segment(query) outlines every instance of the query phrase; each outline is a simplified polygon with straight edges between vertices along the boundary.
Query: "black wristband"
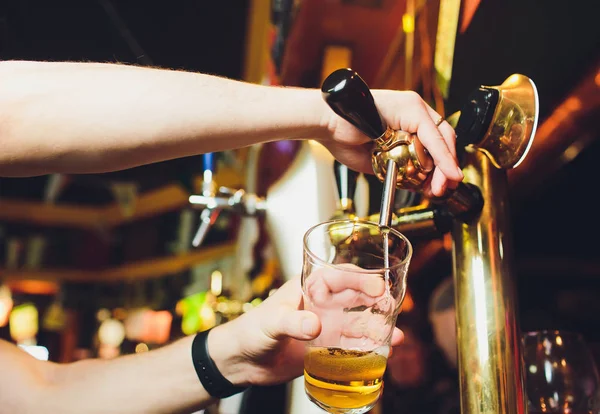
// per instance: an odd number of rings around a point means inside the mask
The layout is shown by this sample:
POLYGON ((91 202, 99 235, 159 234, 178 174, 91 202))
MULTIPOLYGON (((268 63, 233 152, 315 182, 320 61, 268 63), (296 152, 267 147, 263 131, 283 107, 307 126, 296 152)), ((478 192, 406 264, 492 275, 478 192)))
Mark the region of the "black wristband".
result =
POLYGON ((208 348, 208 336, 210 329, 197 334, 194 339, 192 345, 192 358, 195 370, 201 383, 209 394, 216 398, 222 399, 244 391, 246 387, 239 387, 235 386, 221 374, 216 365, 210 356, 208 348))

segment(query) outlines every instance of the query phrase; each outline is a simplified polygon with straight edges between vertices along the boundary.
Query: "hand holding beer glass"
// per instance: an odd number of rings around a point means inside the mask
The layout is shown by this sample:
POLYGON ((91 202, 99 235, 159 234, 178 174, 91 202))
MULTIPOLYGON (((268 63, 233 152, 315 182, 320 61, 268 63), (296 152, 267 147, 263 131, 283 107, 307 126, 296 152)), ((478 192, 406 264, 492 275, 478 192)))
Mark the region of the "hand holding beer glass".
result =
POLYGON ((407 238, 391 228, 364 221, 354 220, 333 220, 312 227, 304 236, 304 259, 302 277, 304 308, 314 313, 320 318, 322 326, 321 334, 307 345, 304 363, 305 388, 310 400, 329 413, 348 413, 357 414, 366 412, 374 406, 382 392, 382 380, 390 350, 391 337, 406 289, 406 274, 412 254, 412 247, 407 238))

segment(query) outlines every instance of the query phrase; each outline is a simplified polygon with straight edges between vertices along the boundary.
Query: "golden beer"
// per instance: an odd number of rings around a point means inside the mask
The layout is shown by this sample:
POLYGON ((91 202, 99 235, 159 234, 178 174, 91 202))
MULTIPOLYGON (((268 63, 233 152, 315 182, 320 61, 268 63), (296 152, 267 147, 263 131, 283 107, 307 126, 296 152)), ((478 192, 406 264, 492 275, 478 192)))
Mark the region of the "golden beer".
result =
POLYGON ((381 394, 382 378, 386 368, 387 358, 381 354, 373 351, 346 350, 339 348, 309 347, 305 356, 304 365, 305 388, 312 400, 323 408, 332 412, 357 412, 371 408, 376 402, 381 394))

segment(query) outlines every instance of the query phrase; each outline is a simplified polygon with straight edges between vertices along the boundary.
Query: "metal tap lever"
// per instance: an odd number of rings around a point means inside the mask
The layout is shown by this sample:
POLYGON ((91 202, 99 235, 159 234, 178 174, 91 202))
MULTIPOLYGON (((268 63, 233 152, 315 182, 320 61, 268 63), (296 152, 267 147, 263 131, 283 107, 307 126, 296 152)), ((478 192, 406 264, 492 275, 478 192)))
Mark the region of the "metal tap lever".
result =
POLYGON ((196 209, 217 210, 226 210, 234 212, 237 214, 251 216, 262 214, 266 209, 266 202, 264 198, 251 193, 247 193, 242 189, 232 189, 225 187, 220 187, 217 196, 191 195, 188 199, 191 206, 196 209))

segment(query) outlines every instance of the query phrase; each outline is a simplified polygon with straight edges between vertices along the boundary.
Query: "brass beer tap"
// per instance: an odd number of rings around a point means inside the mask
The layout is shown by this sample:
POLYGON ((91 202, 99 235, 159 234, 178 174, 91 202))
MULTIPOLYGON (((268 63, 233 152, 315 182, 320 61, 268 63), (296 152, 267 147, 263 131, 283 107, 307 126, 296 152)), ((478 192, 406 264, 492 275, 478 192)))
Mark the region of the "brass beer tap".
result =
MULTIPOLYGON (((461 404, 461 412, 472 414, 525 414, 527 410, 515 289, 513 281, 513 258, 506 170, 517 167, 526 155, 533 141, 538 120, 538 94, 533 80, 515 73, 498 86, 483 86, 472 92, 460 112, 449 117, 448 122, 455 127, 457 138, 457 155, 465 177, 464 182, 440 199, 430 199, 432 206, 442 206, 452 217, 449 230, 452 237, 452 256, 456 303, 457 341, 461 404)), ((385 225, 390 224, 406 234, 406 223, 412 228, 431 227, 433 213, 426 205, 398 212, 407 221, 391 220, 390 213, 395 187, 419 191, 432 168, 431 160, 417 139, 406 132, 391 130, 382 119, 367 86, 353 70, 341 68, 324 81, 322 90, 324 98, 336 113, 357 127, 375 142, 371 158, 374 172, 385 184, 379 223, 385 225)))
POLYGON ((196 209, 202 209, 200 216, 200 223, 192 242, 193 247, 199 247, 204 240, 210 228, 223 210, 233 211, 242 215, 254 215, 260 211, 264 211, 265 207, 265 200, 253 194, 248 193, 242 189, 233 189, 226 187, 218 187, 214 179, 214 153, 203 154, 204 166, 202 189, 201 195, 190 195, 189 202, 192 207, 196 209))
MULTIPOLYGON (((330 74, 324 81, 321 88, 324 99, 334 112, 357 128, 374 141, 372 153, 372 164, 375 175, 384 183, 379 220, 379 225, 388 226, 393 222, 393 211, 395 189, 403 189, 421 191, 425 181, 435 166, 432 159, 415 134, 390 128, 379 112, 368 86, 356 72, 350 69, 339 69, 330 74)), ((478 188, 461 182, 455 190, 450 190, 441 198, 431 199, 435 203, 443 203, 450 214, 455 217, 466 220, 478 213, 482 207, 482 201, 478 188)))

